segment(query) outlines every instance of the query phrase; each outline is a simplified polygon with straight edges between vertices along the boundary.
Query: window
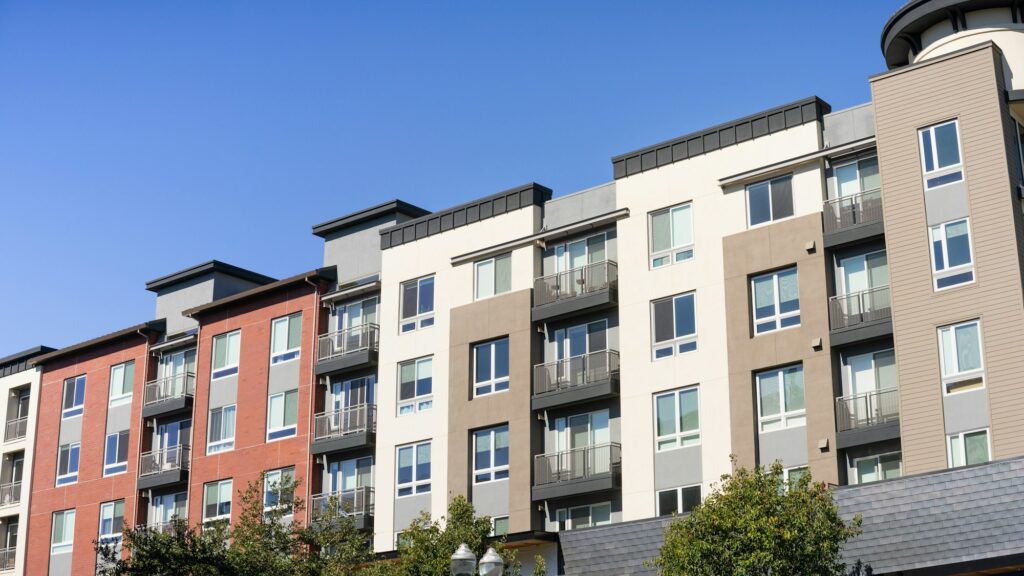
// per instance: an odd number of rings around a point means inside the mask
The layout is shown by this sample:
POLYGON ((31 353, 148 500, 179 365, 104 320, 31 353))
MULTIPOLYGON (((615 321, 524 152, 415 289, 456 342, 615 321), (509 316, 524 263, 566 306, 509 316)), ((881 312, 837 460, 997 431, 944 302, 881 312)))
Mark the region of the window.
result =
POLYGON ((204 496, 203 523, 209 523, 220 520, 230 520, 231 512, 232 480, 223 480, 221 481, 208 483, 204 485, 204 496))
POLYGON ((1014 118, 1014 123, 1016 131, 1015 137, 1016 139, 1018 151, 1018 181, 1019 185, 1024 185, 1024 126, 1014 118))
POLYGON ((422 278, 402 283, 401 288, 401 317, 400 332, 404 333, 434 325, 434 275, 422 278))
POLYGON ((398 414, 403 415, 428 409, 432 407, 432 357, 400 363, 399 368, 399 375, 398 414))
POLYGON ((694 252, 694 244, 692 214, 692 203, 687 203, 657 211, 651 213, 649 219, 650 241, 650 267, 656 268, 693 258, 694 252))
POLYGON ((657 512, 658 516, 668 516, 676 514, 686 514, 692 512, 701 502, 701 485, 694 486, 675 488, 667 490, 659 491, 657 495, 657 512))
POLYGON ((75 483, 78 479, 80 443, 72 443, 59 446, 58 465, 56 484, 58 486, 75 483))
POLYGON ((990 455, 988 429, 948 435, 949 459, 950 468, 985 463, 990 460, 990 455))
POLYGON ((854 460, 855 476, 855 483, 861 484, 898 478, 902 476, 901 453, 897 452, 888 454, 871 456, 857 459, 854 460))
POLYGON ((557 510, 556 514, 558 531, 577 529, 610 524, 612 519, 610 518, 611 508, 610 503, 601 503, 557 510))
POLYGON ((104 463, 104 476, 112 475, 127 472, 127 467, 129 440, 129 430, 124 430, 106 436, 105 454, 104 463))
POLYGON ((102 503, 100 509, 99 532, 99 542, 102 544, 116 544, 121 541, 122 531, 124 523, 124 499, 113 502, 102 503))
POLYGON ((509 448, 508 425, 493 428, 474 432, 474 460, 473 464, 474 476, 474 484, 509 478, 509 448))
POLYGON ((509 338, 503 338, 495 341, 478 344, 473 347, 474 379, 474 396, 480 396, 509 390, 509 338))
POLYGON ((297 416, 298 390, 292 390, 282 393, 274 394, 269 397, 268 408, 267 437, 268 441, 294 436, 297 432, 297 416))
POLYGON ((272 321, 271 352, 271 365, 277 364, 297 359, 300 355, 302 314, 297 313, 282 318, 278 318, 272 321))
POLYGON ((699 399, 697 386, 655 395, 656 429, 656 449, 660 451, 681 447, 696 446, 700 444, 699 399))
POLYGON ((408 496, 414 494, 430 493, 431 487, 431 442, 425 442, 420 444, 398 447, 397 452, 398 456, 397 477, 397 493, 398 497, 408 496))
POLYGON ((696 350, 697 346, 695 320, 695 293, 689 293, 654 301, 651 306, 653 333, 653 358, 657 359, 696 350))
POLYGON ((761 432, 804 426, 806 422, 802 365, 798 365, 762 372, 756 375, 758 394, 758 405, 761 432))
POLYGON ((207 449, 207 455, 234 449, 236 406, 234 405, 210 409, 207 449))
POLYGON ((491 518, 492 528, 490 536, 494 537, 507 535, 509 532, 509 516, 500 516, 491 518))
POLYGON ((131 402, 133 388, 134 372, 134 361, 125 362, 111 367, 110 378, 109 405, 113 406, 131 402))
POLYGON ((748 216, 749 226, 751 227, 793 216, 792 183, 792 177, 790 175, 747 186, 748 216))
POLYGON ((507 253, 474 263, 475 275, 475 299, 481 299, 511 291, 511 253, 507 253))
POLYGON ((293 497, 293 489, 284 490, 287 487, 294 487, 294 467, 289 467, 281 469, 268 471, 264 476, 264 511, 269 512, 277 506, 290 503, 293 497))
POLYGON ((800 325, 800 314, 799 291, 797 267, 786 269, 752 278, 751 283, 754 317, 754 334, 761 334, 784 328, 800 325))
POLYGON ((837 198, 848 198, 863 192, 878 190, 881 187, 877 156, 835 166, 834 171, 836 182, 836 188, 835 193, 837 198))
POLYGON ((958 131, 958 120, 951 121, 921 129, 919 133, 924 171, 925 189, 928 190, 963 180, 963 171, 958 131))
POLYGON ((935 289, 939 290, 965 283, 973 282, 974 278, 971 250, 970 232, 967 218, 930 227, 929 231, 932 248, 933 280, 935 289))
POLYGON ((237 374, 239 361, 240 339, 241 335, 239 330, 229 333, 215 336, 213 340, 213 363, 212 378, 215 379, 237 374))
POLYGON ((81 415, 83 412, 86 377, 84 374, 73 378, 69 378, 64 381, 62 411, 62 418, 68 418, 81 415))
POLYGON ((783 469, 780 485, 780 491, 784 491, 788 489, 789 486, 797 484, 802 478, 808 474, 808 466, 797 466, 799 467, 794 467, 783 469))
POLYGON ((979 322, 977 320, 939 328, 940 354, 944 393, 948 394, 976 389, 984 387, 984 381, 979 322))
POLYGON ((53 513, 51 545, 51 554, 72 553, 75 524, 75 510, 66 510, 53 513))

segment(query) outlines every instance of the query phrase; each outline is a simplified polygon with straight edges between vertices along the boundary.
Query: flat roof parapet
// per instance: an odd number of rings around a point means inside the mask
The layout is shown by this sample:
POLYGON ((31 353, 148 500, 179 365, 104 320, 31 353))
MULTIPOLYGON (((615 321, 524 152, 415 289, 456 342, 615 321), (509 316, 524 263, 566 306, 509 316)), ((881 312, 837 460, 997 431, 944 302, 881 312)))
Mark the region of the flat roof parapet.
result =
POLYGON ((258 284, 266 284, 276 281, 275 279, 252 271, 216 260, 211 260, 158 278, 145 283, 146 290, 156 292, 204 275, 217 272, 232 276, 258 284))

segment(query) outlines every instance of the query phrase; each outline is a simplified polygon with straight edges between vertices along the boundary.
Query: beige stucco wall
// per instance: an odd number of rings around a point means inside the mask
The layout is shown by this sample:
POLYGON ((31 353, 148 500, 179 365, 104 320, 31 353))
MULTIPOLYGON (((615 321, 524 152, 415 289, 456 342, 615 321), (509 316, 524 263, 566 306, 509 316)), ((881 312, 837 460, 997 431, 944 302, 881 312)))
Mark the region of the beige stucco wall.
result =
POLYGON ((921 34, 922 51, 910 59, 911 62, 919 63, 988 41, 995 42, 1001 49, 1005 57, 1003 65, 1009 89, 1024 89, 1024 24, 1014 22, 1009 8, 995 8, 971 11, 966 14, 968 28, 955 33, 948 19, 933 26, 921 34))

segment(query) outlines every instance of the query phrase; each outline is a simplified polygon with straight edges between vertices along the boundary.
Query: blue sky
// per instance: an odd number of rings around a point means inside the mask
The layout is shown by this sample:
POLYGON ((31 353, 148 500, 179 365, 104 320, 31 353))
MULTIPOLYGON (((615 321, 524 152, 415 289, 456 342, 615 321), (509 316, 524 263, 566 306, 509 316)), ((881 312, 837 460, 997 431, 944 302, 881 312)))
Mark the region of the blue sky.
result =
POLYGON ((869 100, 868 76, 885 69, 878 43, 882 25, 902 0, 858 3, 855 10, 846 2, 515 1, 499 2, 49 2, 0 0, 0 357, 39 344, 61 347, 153 318, 155 297, 143 288, 147 280, 214 258, 280 278, 321 264, 321 240, 310 233, 311 225, 397 196, 427 209, 440 209, 532 180, 563 194, 611 180, 611 156, 816 93, 838 109, 869 100))

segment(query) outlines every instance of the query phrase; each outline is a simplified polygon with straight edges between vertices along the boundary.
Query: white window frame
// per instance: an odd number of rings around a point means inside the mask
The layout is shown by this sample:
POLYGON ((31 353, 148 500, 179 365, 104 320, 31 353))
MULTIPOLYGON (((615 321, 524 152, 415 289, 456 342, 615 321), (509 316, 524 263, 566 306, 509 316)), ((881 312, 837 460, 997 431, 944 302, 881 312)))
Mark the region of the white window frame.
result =
POLYGON ((746 185, 744 189, 747 215, 747 229, 753 229, 769 225, 796 217, 796 209, 793 188, 793 174, 789 173, 746 185), (763 222, 755 224, 751 223, 750 192, 750 188, 766 183, 769 187, 769 211, 770 215, 769 219, 763 222), (775 218, 772 202, 774 195, 773 182, 785 179, 790 179, 791 210, 794 212, 789 216, 779 218, 775 218))
POLYGON ((432 441, 425 441, 396 446, 395 457, 396 487, 396 499, 406 498, 422 494, 429 494, 432 490, 433 466, 433 458, 432 441), (401 482, 398 477, 400 473, 400 457, 401 451, 407 449, 412 449, 412 480, 408 482, 401 482), (417 465, 419 453, 424 446, 430 453, 430 477, 424 479, 418 478, 418 470, 417 465), (410 493, 402 495, 400 491, 404 489, 410 489, 410 493))
POLYGON ((282 317, 276 318, 271 321, 271 339, 270 341, 271 353, 270 365, 275 365, 287 362, 299 360, 300 356, 302 339, 301 329, 302 317, 302 312, 298 312, 282 317), (291 323, 295 321, 299 322, 299 341, 297 345, 293 347, 287 347, 287 341, 291 332, 291 323), (276 337, 281 325, 283 325, 286 332, 285 338, 286 350, 275 351, 274 348, 276 337))
POLYGON ((968 466, 973 466, 990 462, 992 461, 991 437, 991 432, 990 428, 986 427, 977 429, 964 431, 946 436, 947 460, 949 468, 958 468, 968 466), (967 454, 966 447, 965 436, 978 433, 983 431, 986 437, 987 459, 984 463, 972 464, 967 464, 966 459, 967 454), (954 463, 953 456, 952 445, 955 440, 959 445, 964 459, 964 463, 958 465, 954 463))
MULTIPOLYGON (((134 383, 127 379, 128 365, 134 366, 134 360, 112 365, 110 369, 108 406, 115 406, 130 403, 133 395, 134 383), (115 394, 115 374, 120 368, 120 390, 115 394), (130 388, 125 393, 124 389, 126 382, 130 388)), ((134 368, 131 372, 134 374, 134 368)))
POLYGON ((804 475, 810 472, 808 463, 801 465, 782 469, 782 490, 785 491, 789 489, 792 471, 803 471, 804 475))
POLYGON ((77 483, 81 464, 81 449, 79 441, 58 446, 57 463, 57 467, 56 486, 65 486, 77 483), (67 473, 63 474, 60 473, 60 459, 62 450, 66 446, 68 450, 68 457, 69 469, 67 473), (78 460, 76 468, 73 472, 70 469, 72 460, 71 455, 76 449, 78 452, 78 460))
POLYGON ((859 472, 858 463, 871 460, 875 461, 876 470, 880 476, 881 467, 880 458, 891 456, 898 456, 899 466, 899 477, 903 477, 902 458, 902 451, 893 451, 852 459, 852 465, 853 475, 856 480, 853 484, 870 484, 886 480, 882 479, 871 482, 861 482, 859 472))
POLYGON ((103 476, 106 477, 127 473, 128 455, 124 462, 116 462, 113 464, 107 464, 107 453, 108 443, 111 436, 116 436, 118 439, 115 449, 115 458, 116 452, 120 447, 121 432, 129 432, 125 437, 125 442, 129 444, 129 452, 130 450, 130 431, 126 430, 116 432, 106 434, 104 445, 104 461, 103 476))
POLYGON ((50 555, 72 553, 75 531, 75 527, 76 509, 69 509, 53 512, 51 520, 51 534, 50 555), (62 540, 54 542, 54 534, 57 523, 56 518, 59 514, 63 519, 63 532, 61 535, 62 540))
POLYGON ((396 397, 398 400, 397 415, 402 416, 421 412, 432 408, 433 402, 433 391, 435 384, 433 371, 433 356, 428 356, 402 362, 398 366, 398 388, 396 397), (414 394, 411 398, 405 399, 401 399, 401 372, 402 366, 410 364, 414 364, 414 394), (421 363, 430 362, 431 393, 420 396, 416 390, 416 382, 418 382, 419 368, 421 363))
POLYGON ((68 419, 74 417, 81 416, 84 412, 84 405, 87 383, 87 378, 84 374, 65 379, 63 382, 61 399, 62 411, 62 419, 68 419), (66 390, 69 383, 74 387, 74 393, 77 397, 78 383, 80 379, 82 382, 82 395, 81 399, 73 398, 74 404, 68 408, 64 408, 63 404, 66 396, 66 390))
POLYGON ((501 341, 506 341, 510 357, 506 360, 511 372, 511 344, 509 336, 500 338, 472 345, 473 362, 472 366, 473 390, 473 398, 506 392, 510 389, 510 374, 499 378, 495 376, 497 362, 496 361, 496 344, 501 341), (485 346, 491 348, 490 361, 490 371, 491 379, 480 382, 475 381, 477 374, 478 349, 485 346))
POLYGON ((654 424, 655 446, 656 452, 662 452, 701 445, 700 410, 700 398, 699 385, 695 385, 659 393, 653 394, 654 424), (683 394, 696 394, 698 410, 698 426, 696 430, 684 431, 680 430, 680 401, 683 394), (673 422, 676 432, 658 436, 658 399, 669 396, 673 396, 673 422), (672 446, 662 447, 662 443, 673 442, 672 446), (695 439, 695 442, 688 444, 684 443, 695 439))
POLYGON ((481 300, 503 294, 511 291, 511 265, 512 252, 507 252, 474 262, 473 269, 474 295, 474 300, 481 300), (498 260, 507 260, 509 268, 509 286, 507 290, 498 291, 497 280, 498 264, 498 260), (491 266, 490 294, 482 294, 479 282, 480 267, 489 263, 491 266))
POLYGON ((749 279, 752 327, 754 335, 758 336, 799 327, 802 321, 801 315, 799 287, 799 271, 797 266, 792 266, 763 274, 754 275, 749 279), (772 277, 775 315, 757 319, 757 309, 755 281, 767 277, 772 277), (795 272, 797 284, 797 297, 798 307, 795 311, 781 312, 780 286, 779 275, 790 271, 795 272), (776 323, 774 328, 758 331, 757 326, 770 321, 776 323), (782 326, 783 321, 793 317, 800 319, 796 324, 782 326))
POLYGON ((979 318, 943 326, 940 326, 937 330, 940 366, 943 395, 946 396, 984 389, 987 385, 985 378, 985 368, 982 324, 979 318), (962 371, 958 367, 959 357, 957 346, 957 342, 955 337, 957 328, 966 327, 972 324, 977 325, 979 363, 980 367, 972 370, 962 371), (946 361, 943 343, 943 337, 946 332, 950 334, 953 356, 950 360, 955 366, 955 372, 949 374, 945 373, 946 361), (980 379, 980 383, 969 385, 970 381, 980 379))
POLYGON ((222 520, 230 521, 233 504, 233 479, 222 480, 209 482, 203 484, 202 522, 204 526, 222 520), (219 513, 215 516, 211 517, 206 517, 206 509, 209 503, 207 500, 207 487, 211 484, 217 485, 217 501, 218 513, 221 504, 223 504, 223 500, 221 500, 221 493, 226 485, 229 497, 228 499, 229 509, 225 515, 219 513))
POLYGON ((612 524, 612 510, 610 501, 590 504, 561 508, 556 511, 556 531, 562 531, 561 525, 563 521, 567 526, 564 530, 573 530, 578 528, 574 526, 568 526, 572 521, 572 511, 584 508, 588 508, 588 518, 590 519, 587 528, 612 524), (598 524, 593 521, 594 516, 593 513, 594 508, 607 506, 609 511, 608 521, 598 524))
POLYGON ((857 158, 847 161, 842 161, 832 166, 833 176, 832 176, 835 199, 841 198, 839 189, 838 170, 852 165, 856 167, 857 174, 858 190, 857 194, 863 194, 869 192, 873 192, 877 190, 881 190, 881 186, 868 189, 863 189, 863 182, 862 171, 860 163, 870 160, 874 160, 878 165, 878 158, 876 154, 857 158))
POLYGON ((674 264, 688 261, 693 259, 695 252, 695 243, 694 210, 692 201, 687 201, 676 205, 653 211, 648 214, 648 240, 649 255, 648 262, 651 269, 663 268, 674 264), (654 217, 662 214, 667 212, 669 219, 670 248, 657 252, 653 250, 654 240, 653 235, 654 231, 653 226, 654 217), (688 209, 690 223, 691 241, 685 244, 678 244, 675 237, 676 232, 673 226, 673 216, 676 210, 688 209), (656 263, 663 259, 667 259, 661 263, 656 263))
POLYGON ((662 513, 660 495, 666 492, 676 492, 677 506, 680 509, 674 514, 678 515, 691 513, 686 511, 682 511, 683 499, 683 490, 687 490, 697 488, 699 492, 701 504, 703 501, 703 487, 699 483, 655 491, 655 500, 656 516, 660 517, 669 515, 662 513))
POLYGON ((98 541, 102 544, 108 545, 112 544, 116 545, 120 543, 122 537, 123 525, 123 519, 125 511, 125 499, 101 503, 100 508, 100 516, 98 530, 99 530, 98 541), (115 525, 116 513, 116 506, 119 502, 122 507, 122 521, 121 525, 115 525), (103 523, 109 516, 112 532, 108 534, 103 534, 103 523))
POLYGON ((755 374, 755 381, 757 401, 757 412, 759 427, 759 434, 770 433, 793 428, 806 427, 806 383, 803 379, 802 371, 802 364, 791 364, 779 368, 760 371, 755 374), (801 370, 801 377, 804 389, 804 408, 790 411, 786 411, 785 376, 787 370, 799 367, 801 370), (763 416, 761 401, 761 375, 775 373, 779 388, 779 413, 771 415, 763 416), (765 430, 766 422, 771 423, 779 420, 781 427, 770 430, 765 430), (796 420, 800 423, 790 424, 791 419, 796 420))
POLYGON ((293 389, 269 395, 267 404, 266 441, 268 443, 293 437, 297 435, 298 415, 298 389, 293 389), (293 424, 286 424, 287 412, 287 396, 294 393, 296 400, 296 422, 293 424), (282 426, 273 427, 272 422, 274 418, 274 413, 272 409, 276 398, 280 398, 282 410, 281 417, 282 426))
POLYGON ((496 434, 504 429, 507 444, 506 449, 510 455, 511 449, 511 439, 509 435, 509 426, 505 424, 503 425, 481 430, 474 431, 472 434, 473 480, 473 485, 486 484, 506 480, 510 477, 509 465, 495 465, 496 457, 496 434), (489 437, 489 456, 490 466, 485 468, 476 469, 477 439, 478 435, 482 435, 486 433, 489 437), (487 480, 480 480, 479 476, 487 475, 487 480), (499 478, 497 475, 504 474, 499 478))
POLYGON ((688 292, 654 300, 650 304, 650 313, 651 321, 650 325, 652 348, 652 360, 655 361, 696 351, 698 338, 698 328, 696 291, 688 292), (692 301, 694 317, 694 330, 692 334, 686 334, 679 336, 675 336, 671 340, 656 341, 656 324, 655 307, 656 303, 667 300, 671 301, 672 309, 671 316, 674 336, 676 329, 675 322, 676 321, 675 310, 676 300, 689 297, 692 301), (658 353, 669 349, 669 353, 658 357, 658 353))
POLYGON ((241 329, 231 331, 216 335, 212 338, 211 355, 211 380, 216 380, 237 374, 239 370, 241 335, 241 329), (218 368, 215 366, 216 358, 216 350, 218 341, 224 341, 226 346, 225 355, 226 364, 218 368), (231 342, 237 342, 236 359, 232 363, 231 356, 231 342))
POLYGON ((433 274, 428 275, 402 282, 399 289, 399 313, 399 333, 404 334, 433 326, 435 322, 435 317, 437 294, 437 287, 436 276, 433 274), (420 313, 418 312, 422 288, 422 284, 429 279, 433 286, 433 300, 430 311, 420 313), (404 309, 404 294, 406 286, 414 283, 416 284, 416 313, 405 318, 404 309))
POLYGON ((503 519, 506 523, 509 522, 509 518, 508 514, 503 516, 497 516, 491 517, 491 528, 490 537, 498 537, 507 535, 509 532, 509 527, 510 526, 506 525, 506 531, 502 533, 497 533, 497 522, 503 519))
POLYGON ((974 243, 972 238, 970 217, 964 217, 928 227, 928 246, 931 263, 931 269, 933 280, 933 290, 937 292, 972 284, 976 281, 976 273, 974 265, 974 255, 973 251, 974 243), (967 231, 968 250, 970 258, 969 262, 951 267, 948 264, 949 260, 947 227, 961 222, 965 224, 967 231), (942 271, 937 270, 937 263, 935 259, 934 244, 934 235, 937 231, 940 235, 942 254, 945 267, 942 271), (968 272, 972 273, 971 279, 942 287, 937 286, 940 280, 962 274, 968 272))
POLYGON ((928 191, 965 181, 964 159, 962 145, 962 139, 960 131, 958 118, 954 118, 918 129, 918 140, 924 189, 928 191), (938 149, 935 137, 935 129, 952 123, 956 127, 958 163, 944 167, 938 167, 938 149), (926 161, 926 152, 924 148, 924 136, 927 132, 929 136, 932 150, 931 158, 933 169, 928 171, 926 161), (961 173, 958 179, 935 185, 930 185, 929 180, 957 173, 961 173))
POLYGON ((289 497, 285 499, 286 493, 281 490, 281 484, 285 477, 285 473, 290 471, 293 484, 295 477, 295 466, 290 466, 267 471, 264 475, 263 498, 264 513, 267 514, 278 508, 288 505, 294 497, 294 492, 288 495, 289 497), (276 492, 277 499, 277 503, 272 505, 268 505, 267 500, 267 494, 276 492), (275 490, 274 486, 275 482, 278 484, 275 490))
POLYGON ((230 451, 234 449, 235 434, 237 433, 237 404, 233 404, 214 408, 211 408, 208 412, 208 426, 206 454, 209 455, 230 451), (213 420, 212 413, 218 409, 221 413, 221 430, 222 438, 217 441, 211 441, 212 430, 211 424, 213 420), (230 438, 223 437, 223 430, 225 421, 224 414, 229 408, 232 415, 232 434, 230 438))

